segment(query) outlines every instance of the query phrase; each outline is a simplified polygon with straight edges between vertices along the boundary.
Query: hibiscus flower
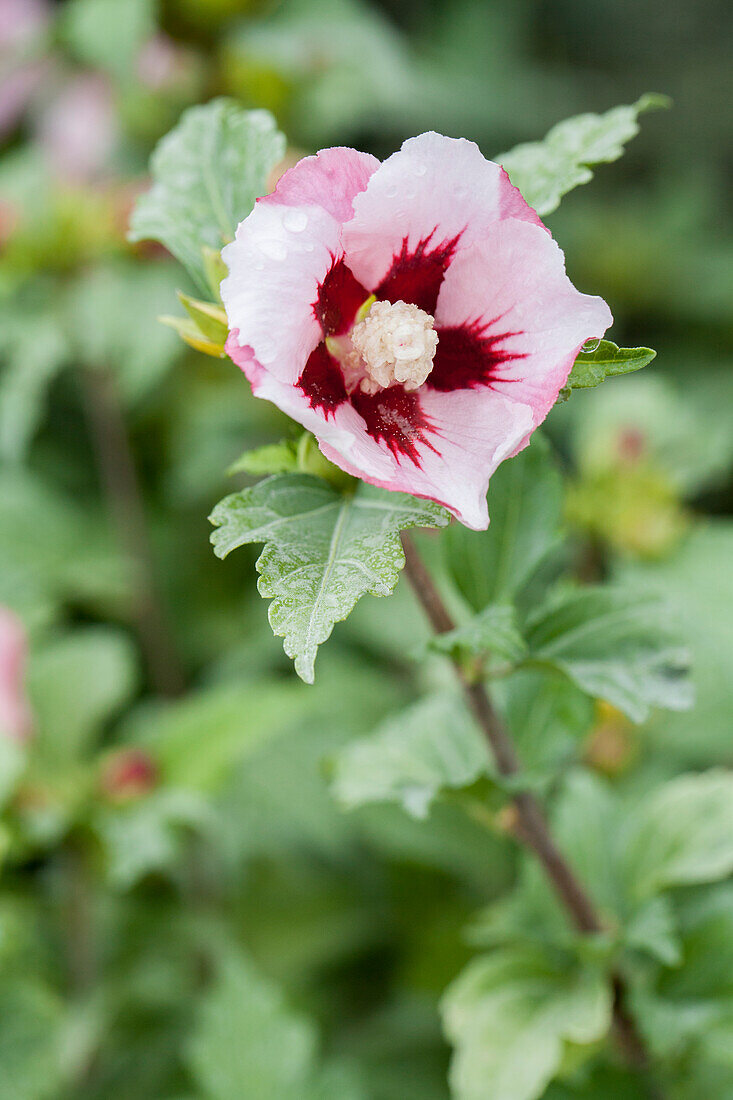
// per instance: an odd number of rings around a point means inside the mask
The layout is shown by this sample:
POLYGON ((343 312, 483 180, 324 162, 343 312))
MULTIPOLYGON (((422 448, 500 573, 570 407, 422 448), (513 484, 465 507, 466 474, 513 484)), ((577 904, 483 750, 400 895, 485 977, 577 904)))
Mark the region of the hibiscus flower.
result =
POLYGON ((304 159, 282 176, 273 194, 260 198, 222 254, 230 272, 221 287, 229 324, 228 353, 247 375, 256 396, 270 400, 314 434, 324 455, 343 470, 372 484, 439 501, 467 526, 482 530, 488 523, 486 496, 490 477, 500 462, 521 450, 552 407, 584 342, 601 337, 613 319, 604 300, 578 292, 566 276, 562 251, 499 165, 485 159, 473 142, 427 133, 411 139, 385 161, 348 148, 331 148, 304 159))

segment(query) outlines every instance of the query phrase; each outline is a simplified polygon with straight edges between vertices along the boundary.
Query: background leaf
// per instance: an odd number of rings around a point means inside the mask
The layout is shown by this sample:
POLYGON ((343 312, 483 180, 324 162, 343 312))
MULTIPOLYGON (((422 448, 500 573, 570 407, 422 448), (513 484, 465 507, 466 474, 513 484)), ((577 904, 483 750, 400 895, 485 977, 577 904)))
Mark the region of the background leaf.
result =
POLYGON ((594 176, 589 166, 618 159, 623 153, 625 143, 639 133, 638 117, 643 111, 668 105, 667 97, 649 94, 642 97, 633 105, 616 107, 601 115, 585 114, 563 121, 551 129, 543 141, 524 144, 495 158, 504 166, 513 184, 518 187, 528 204, 543 217, 556 209, 563 195, 577 186, 589 182, 594 176))
POLYGON ((122 6, 117 0, 71 0, 64 7, 61 27, 63 35, 71 50, 81 62, 106 70, 121 79, 129 79, 136 60, 136 54, 145 41, 152 35, 155 27, 154 0, 126 0, 122 6))
POLYGON ((588 1045, 603 1037, 610 1024, 611 990, 600 972, 569 967, 555 969, 538 949, 497 950, 473 961, 448 990, 442 1003, 445 1029, 456 1050, 451 1069, 451 1083, 455 1100, 486 1100, 488 1087, 493 1100, 536 1100, 543 1095, 546 1087, 561 1065, 566 1043, 588 1045))
POLYGON ((0 359, 3 363, 0 379, 0 461, 19 462, 23 460, 36 430, 44 417, 47 392, 53 380, 69 361, 69 346, 58 315, 50 310, 42 312, 3 313, 0 329, 0 359))
POLYGON ((526 644, 519 630, 516 611, 511 605, 491 604, 470 621, 454 630, 437 636, 431 640, 431 647, 439 652, 449 653, 455 656, 465 653, 476 655, 488 654, 512 662, 519 661, 526 652, 526 644))
POLYGON ((388 719, 373 734, 348 745, 334 758, 332 788, 334 795, 344 808, 352 809, 370 802, 397 801, 411 816, 425 818, 430 805, 442 790, 465 787, 487 772, 490 766, 488 750, 459 696, 439 695, 426 698, 402 713, 388 719))
POLYGON ((526 636, 533 659, 558 669, 590 695, 607 700, 637 722, 644 721, 653 705, 678 710, 690 708, 693 696, 687 673, 687 658, 684 651, 671 645, 663 623, 663 609, 658 601, 634 591, 625 591, 608 587, 590 586, 573 591, 557 593, 532 615, 527 623, 526 636))
POLYGON ((79 363, 91 369, 107 369, 114 372, 121 393, 128 402, 138 401, 159 383, 181 353, 181 345, 175 334, 158 321, 158 315, 168 308, 174 299, 176 280, 176 266, 168 262, 150 263, 141 272, 135 264, 118 262, 98 266, 86 273, 71 287, 65 303, 69 340, 79 363))
POLYGON ((247 1094, 262 1100, 357 1100, 363 1095, 348 1070, 335 1064, 323 1067, 317 1062, 317 1030, 309 1020, 288 1008, 278 987, 266 978, 240 953, 230 953, 223 966, 219 980, 200 1005, 197 1028, 189 1044, 189 1063, 198 1084, 207 1100, 237 1100, 247 1094))
POLYGON ((733 773, 716 769, 699 775, 680 776, 656 790, 637 810, 630 821, 626 839, 626 865, 630 889, 637 897, 646 897, 669 887, 709 882, 725 877, 733 871, 733 773))
POLYGON ((491 523, 486 532, 475 532, 453 523, 444 537, 447 567, 454 582, 471 607, 478 611, 490 603, 507 601, 517 592, 558 541, 562 507, 562 483, 546 440, 535 434, 530 445, 518 455, 501 465, 492 478, 488 498, 491 523))
POLYGON ((4 1100, 49 1100, 58 1095, 63 1083, 61 1047, 63 1020, 60 1003, 50 991, 31 981, 6 981, 0 1000, 0 1087, 4 1100))
POLYGON ((151 190, 139 199, 131 220, 130 239, 134 241, 152 238, 164 244, 188 270, 205 297, 211 294, 201 249, 206 246, 219 251, 227 241, 233 239, 238 224, 251 212, 256 198, 265 193, 268 173, 285 154, 285 141, 268 111, 243 111, 233 100, 217 99, 205 105, 191 108, 183 115, 177 127, 160 142, 150 162, 154 183, 151 190))
POLYGON ((79 629, 51 642, 33 654, 28 673, 28 688, 37 724, 41 750, 47 764, 72 759, 88 747, 94 736, 99 734, 104 724, 132 697, 138 678, 137 654, 131 639, 120 631, 100 626, 79 629))

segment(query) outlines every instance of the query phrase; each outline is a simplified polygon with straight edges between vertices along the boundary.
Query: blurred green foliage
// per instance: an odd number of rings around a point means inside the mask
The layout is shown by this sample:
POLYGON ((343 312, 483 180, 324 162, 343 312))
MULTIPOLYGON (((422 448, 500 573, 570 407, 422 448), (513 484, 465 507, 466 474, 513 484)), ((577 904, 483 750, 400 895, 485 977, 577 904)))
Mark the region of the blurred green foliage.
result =
MULTIPOLYGON (((694 656, 695 707, 687 712, 654 711, 640 726, 535 667, 500 685, 498 697, 529 774, 548 770, 557 835, 619 934, 596 952, 626 951, 636 1010, 672 1100, 733 1098, 733 902, 730 843, 733 615, 733 246, 730 235, 730 110, 723 88, 733 33, 724 0, 493 2, 458 0, 73 0, 45 7, 16 40, 0 31, 0 199, 0 603, 18 612, 30 635, 27 685, 36 724, 32 741, 0 758, 0 1096, 15 1100, 447 1100, 448 1052, 437 1008, 446 988, 475 956, 444 1002, 448 1033, 458 1037, 460 1096, 482 1096, 487 1074, 553 1100, 633 1100, 647 1095, 645 1080, 619 1066, 601 1039, 608 1019, 607 990, 589 977, 544 881, 511 841, 503 792, 490 783, 470 730, 445 718, 449 674, 440 655, 424 659, 429 633, 402 581, 390 601, 365 597, 324 650, 315 687, 295 681, 252 582, 254 551, 216 560, 205 515, 226 492, 252 484, 246 473, 225 474, 242 452, 289 436, 291 426, 275 408, 253 400, 234 366, 189 351, 155 316, 176 310, 175 288, 196 289, 158 246, 126 242, 126 222, 152 147, 189 105, 221 95, 274 111, 295 156, 324 144, 353 144, 385 156, 407 135, 428 127, 478 140, 485 154, 537 139, 565 116, 633 101, 649 86, 673 96, 674 109, 645 118, 643 138, 548 218, 576 283, 612 303, 616 343, 657 348, 653 366, 560 404, 546 424, 567 476, 536 474, 541 444, 501 471, 494 488, 497 519, 525 475, 528 519, 511 549, 451 527, 446 568, 430 535, 420 543, 448 586, 452 553, 491 559, 451 599, 474 612, 511 597, 531 609, 538 578, 564 564, 585 580, 612 579, 666 599, 694 656), (425 695, 433 740, 415 737, 407 756, 388 747, 425 695), (445 774, 445 728, 464 753, 445 774), (371 774, 375 750, 388 755, 391 771, 371 774)), ((506 635, 507 621, 494 615, 479 627, 506 635)))

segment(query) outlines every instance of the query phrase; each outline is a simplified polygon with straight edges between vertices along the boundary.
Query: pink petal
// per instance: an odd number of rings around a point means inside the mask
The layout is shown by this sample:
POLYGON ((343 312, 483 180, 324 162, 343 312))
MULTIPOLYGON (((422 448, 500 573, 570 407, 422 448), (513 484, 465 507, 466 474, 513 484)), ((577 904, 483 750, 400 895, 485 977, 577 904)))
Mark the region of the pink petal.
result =
POLYGON ((456 356, 455 381, 460 387, 489 385, 494 394, 502 394, 533 409, 535 426, 542 422, 556 400, 579 350, 588 339, 601 337, 613 319, 603 299, 577 292, 565 273, 563 253, 549 235, 535 225, 509 219, 490 228, 484 240, 458 254, 446 274, 439 297, 436 318, 439 340, 434 382, 439 389, 447 389, 451 378, 439 356, 446 356, 453 336, 444 336, 441 353, 440 329, 462 329, 467 340, 472 332, 480 334, 490 350, 483 359, 478 353, 472 361, 465 353, 459 369, 456 356))
POLYGON ((236 329, 238 346, 251 349, 256 359, 281 380, 296 382, 323 335, 345 331, 369 292, 356 282, 348 268, 341 261, 343 254, 340 238, 342 221, 353 216, 352 201, 379 163, 376 158, 349 149, 333 148, 304 159, 281 177, 274 193, 258 200, 252 213, 238 227, 235 240, 221 253, 231 272, 220 287, 231 331, 236 329))
POLYGON ((417 394, 403 395, 415 405, 417 416, 410 421, 376 416, 378 401, 390 401, 388 390, 371 398, 358 394, 333 408, 313 405, 303 390, 278 380, 237 346, 232 349, 256 396, 270 401, 315 435, 325 456, 346 472, 378 486, 432 499, 444 505, 466 525, 481 530, 488 524, 486 494, 490 476, 502 460, 515 451, 533 428, 532 409, 485 389, 475 392, 465 390, 447 394, 423 389, 417 394))
POLYGON ((462 391, 446 394, 420 390, 419 399, 424 418, 431 426, 424 439, 415 444, 417 463, 402 455, 384 455, 384 444, 377 443, 364 429, 363 423, 351 419, 348 424, 353 437, 348 448, 340 448, 329 441, 319 437, 320 447, 326 457, 348 473, 390 490, 399 490, 434 500, 447 508, 466 526, 479 530, 487 527, 489 521, 486 498, 490 477, 501 462, 518 449, 532 427, 532 410, 526 406, 494 394, 487 390, 477 393, 462 391), (385 458, 389 461, 389 473, 383 473, 385 458))
POLYGON ((23 685, 23 681, 27 650, 25 631, 19 619, 7 608, 0 607, 0 734, 19 741, 27 738, 31 732, 32 720, 23 685))
POLYGON ((273 194, 260 199, 259 203, 277 204, 292 206, 320 206, 340 222, 345 222, 353 216, 353 201, 356 195, 365 189, 369 179, 381 163, 374 156, 344 147, 335 147, 321 150, 318 154, 301 159, 296 165, 281 176, 273 194))
MULTIPOLYGON (((494 223, 506 217, 520 218, 541 226, 536 213, 527 205, 499 165, 485 159, 476 145, 464 139, 454 139, 430 132, 408 140, 373 173, 365 189, 354 199, 354 218, 345 226, 343 239, 347 262, 357 278, 366 286, 375 289, 391 274, 393 281, 399 268, 423 266, 426 255, 440 249, 449 251, 447 258, 435 275, 431 292, 434 303, 442 275, 453 254, 481 239, 494 223)), ((423 309, 430 305, 429 296, 416 303, 423 309)))
POLYGON ((336 258, 341 255, 340 223, 319 205, 293 207, 282 204, 258 201, 252 213, 238 227, 235 240, 223 249, 222 256, 230 272, 220 286, 230 328, 239 347, 249 349, 258 362, 280 380, 294 384, 303 372, 310 355, 323 338, 323 331, 315 309, 321 287, 336 258))

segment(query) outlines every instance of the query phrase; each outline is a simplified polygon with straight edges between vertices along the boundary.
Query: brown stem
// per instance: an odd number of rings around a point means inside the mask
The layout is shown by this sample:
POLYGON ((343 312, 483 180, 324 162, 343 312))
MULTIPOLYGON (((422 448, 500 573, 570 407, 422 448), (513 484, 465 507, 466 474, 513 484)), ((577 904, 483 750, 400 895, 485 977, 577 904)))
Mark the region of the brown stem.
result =
MULTIPOLYGON (((557 896, 577 930, 583 933, 600 933, 605 928, 593 902, 558 848, 551 834, 541 805, 531 792, 517 793, 513 800, 517 816, 517 835, 540 861, 557 896)), ((513 743, 492 703, 484 683, 470 680, 459 663, 453 664, 471 710, 488 742, 499 773, 506 778, 516 776, 520 771, 520 763, 513 743)), ((406 561, 405 573, 435 632, 444 633, 454 629, 454 622, 422 559, 410 538, 404 533, 402 538, 406 561)), ((622 976, 616 974, 613 978, 614 1000, 614 1033, 627 1062, 643 1070, 648 1064, 648 1056, 642 1039, 624 1006, 625 992, 622 976)))
POLYGON ((93 932, 92 903, 88 873, 83 852, 69 844, 62 852, 65 873, 63 907, 63 925, 66 936, 66 959, 69 985, 74 994, 81 997, 89 992, 96 979, 96 956, 93 932))
POLYGON ((121 546, 134 564, 136 585, 134 613, 140 642, 154 689, 164 695, 176 695, 184 689, 184 678, 172 640, 164 610, 158 597, 154 565, 141 491, 127 429, 114 378, 107 370, 87 370, 84 375, 84 396, 90 431, 99 467, 100 475, 121 546))

